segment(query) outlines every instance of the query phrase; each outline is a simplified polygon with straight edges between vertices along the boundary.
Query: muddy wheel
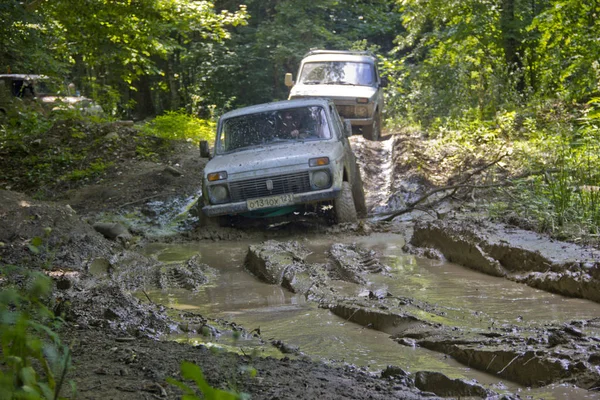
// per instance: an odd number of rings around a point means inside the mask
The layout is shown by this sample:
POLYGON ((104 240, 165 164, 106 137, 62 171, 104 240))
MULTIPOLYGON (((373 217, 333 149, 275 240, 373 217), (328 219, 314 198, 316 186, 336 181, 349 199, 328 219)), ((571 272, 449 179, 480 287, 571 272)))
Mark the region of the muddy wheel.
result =
POLYGON ((363 127, 363 136, 367 139, 373 141, 378 141, 380 137, 381 123, 381 112, 377 111, 374 118, 372 125, 363 127))
POLYGON ((197 204, 196 213, 198 217, 200 227, 216 228, 226 226, 228 222, 227 216, 223 216, 211 217, 207 216, 202 210, 204 204, 201 199, 197 204))
POLYGON ((342 182, 342 187, 340 192, 334 200, 334 210, 337 224, 338 223, 356 222, 358 218, 352 193, 352 188, 349 182, 342 182))
POLYGON ((352 191, 356 212, 358 217, 363 218, 367 216, 367 209, 362 178, 358 165, 356 165, 356 176, 352 186, 352 191))

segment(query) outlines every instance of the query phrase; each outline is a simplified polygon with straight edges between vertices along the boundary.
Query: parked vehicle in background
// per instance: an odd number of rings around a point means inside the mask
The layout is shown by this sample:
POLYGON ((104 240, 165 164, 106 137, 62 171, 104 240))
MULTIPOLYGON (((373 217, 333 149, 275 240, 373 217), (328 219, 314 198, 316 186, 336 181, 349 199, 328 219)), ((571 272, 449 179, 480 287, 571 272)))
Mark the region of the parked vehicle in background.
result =
MULTIPOLYGON (((227 216, 238 215, 249 217, 275 217, 294 212, 313 211, 325 205, 333 205, 333 213, 336 221, 340 223, 356 221, 358 217, 367 214, 360 172, 348 140, 352 130, 348 122, 344 125, 331 99, 308 99, 283 101, 247 107, 226 113, 219 119, 213 157, 204 168, 202 196, 199 202, 201 226, 216 223, 223 225, 227 224, 227 216)), ((209 157, 207 142, 202 142, 201 147, 202 156, 209 157)))
POLYGON ((37 108, 41 112, 49 112, 54 110, 69 109, 77 109, 88 115, 99 115, 103 113, 102 107, 90 99, 79 95, 76 91, 74 85, 71 84, 64 88, 54 85, 50 78, 44 75, 30 74, 0 74, 0 115, 9 116, 15 113, 20 106, 32 106, 37 108))
POLYGON ((350 121, 355 131, 361 131, 364 137, 370 140, 378 140, 381 132, 381 115, 384 104, 382 82, 378 72, 376 57, 371 52, 353 51, 314 50, 306 54, 301 62, 297 79, 294 83, 292 73, 287 73, 285 77, 285 85, 291 88, 289 99, 313 97, 331 98, 335 103, 341 116, 350 121))

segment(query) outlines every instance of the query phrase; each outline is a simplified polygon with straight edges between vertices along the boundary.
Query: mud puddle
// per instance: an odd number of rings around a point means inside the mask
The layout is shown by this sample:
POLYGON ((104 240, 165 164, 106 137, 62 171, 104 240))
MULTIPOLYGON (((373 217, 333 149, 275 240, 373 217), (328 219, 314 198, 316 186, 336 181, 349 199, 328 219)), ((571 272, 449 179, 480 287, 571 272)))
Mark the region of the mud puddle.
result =
MULTIPOLYGON (((474 379, 497 392, 509 391, 536 398, 600 398, 597 394, 566 385, 557 385, 530 390, 492 375, 473 370, 443 354, 416 347, 402 346, 390 339, 389 335, 347 321, 305 300, 304 296, 294 294, 277 285, 268 285, 246 272, 243 265, 249 245, 256 243, 239 242, 168 244, 154 243, 144 250, 162 262, 181 262, 196 254, 201 254, 201 261, 218 270, 218 278, 194 292, 179 290, 157 291, 149 292, 153 300, 174 308, 196 312, 211 318, 222 318, 244 326, 248 331, 258 330, 265 341, 275 339, 283 341, 288 347, 279 357, 305 355, 315 359, 351 364, 377 371, 393 364, 410 372, 425 370, 440 372, 452 378, 474 379)), ((359 244, 378 253, 389 268, 388 274, 371 274, 366 285, 344 284, 337 288, 352 296, 363 296, 367 293, 387 292, 437 304, 446 310, 446 323, 459 329, 484 329, 505 324, 533 326, 592 318, 600 314, 600 305, 584 300, 564 298, 499 278, 493 277, 452 264, 407 255, 400 250, 405 243, 400 235, 379 234, 359 239, 359 244)), ((184 340, 207 343, 214 346, 249 354, 276 355, 269 343, 260 343, 256 340, 189 336, 184 340)), ((326 261, 332 241, 321 238, 309 238, 301 243, 313 252, 306 261, 318 263, 326 261)))

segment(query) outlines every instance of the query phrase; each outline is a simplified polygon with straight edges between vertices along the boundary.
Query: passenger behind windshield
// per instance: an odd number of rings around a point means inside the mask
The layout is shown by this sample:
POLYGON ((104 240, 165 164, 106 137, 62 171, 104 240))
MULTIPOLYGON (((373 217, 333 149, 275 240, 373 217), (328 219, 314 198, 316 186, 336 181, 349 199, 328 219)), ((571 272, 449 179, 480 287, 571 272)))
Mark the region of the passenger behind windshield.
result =
POLYGON ((268 145, 285 141, 300 141, 330 139, 331 135, 325 111, 321 107, 315 106, 287 109, 247 115, 226 119, 223 123, 219 134, 218 153, 223 153, 261 145, 268 145))

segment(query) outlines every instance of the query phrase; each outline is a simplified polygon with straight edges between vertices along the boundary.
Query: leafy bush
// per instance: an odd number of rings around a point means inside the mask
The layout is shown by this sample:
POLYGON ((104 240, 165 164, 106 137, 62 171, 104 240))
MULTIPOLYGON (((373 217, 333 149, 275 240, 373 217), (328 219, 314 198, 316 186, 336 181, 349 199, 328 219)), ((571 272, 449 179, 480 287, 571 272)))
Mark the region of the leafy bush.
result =
POLYGON ((0 292, 0 338, 2 349, 0 356, 0 399, 59 399, 58 395, 65 381, 65 377, 70 365, 70 355, 69 348, 61 343, 59 336, 49 327, 59 321, 43 302, 48 297, 51 291, 51 279, 42 274, 35 272, 25 272, 19 267, 3 266, 0 270, 0 284, 6 285, 6 281, 19 281, 20 285, 3 286, 0 292))
MULTIPOLYGON (((207 383, 200 367, 192 363, 184 361, 181 365, 181 374, 184 379, 191 380, 195 382, 198 389, 202 394, 202 398, 196 394, 196 390, 182 382, 176 380, 172 378, 168 377, 167 382, 180 388, 185 393, 182 397, 183 400, 198 400, 202 399, 209 400, 242 400, 250 398, 247 395, 230 391, 226 391, 214 388, 207 383)), ((254 376, 256 372, 254 369, 254 376)))
POLYGON ((142 127, 142 132, 146 134, 166 139, 177 140, 188 140, 197 143, 202 140, 212 141, 215 136, 215 129, 216 125, 213 121, 200 119, 194 116, 187 114, 182 111, 168 111, 163 115, 157 117, 149 123, 142 127))

